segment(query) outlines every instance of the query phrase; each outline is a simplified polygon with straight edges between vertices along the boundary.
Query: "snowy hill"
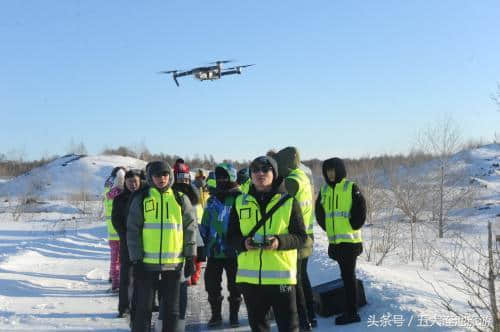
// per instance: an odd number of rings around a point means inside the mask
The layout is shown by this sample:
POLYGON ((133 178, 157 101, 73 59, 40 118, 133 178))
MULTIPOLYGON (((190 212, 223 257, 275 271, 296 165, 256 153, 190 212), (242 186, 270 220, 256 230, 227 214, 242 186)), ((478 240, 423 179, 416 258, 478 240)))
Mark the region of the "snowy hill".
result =
POLYGON ((129 157, 100 155, 93 156, 67 155, 12 179, 6 182, 0 184, 0 197, 4 196, 25 197, 30 196, 46 200, 65 199, 85 193, 89 195, 90 199, 97 199, 102 195, 104 182, 111 172, 112 169, 117 166, 123 166, 127 168, 144 168, 146 164, 144 161, 129 157))
POLYGON ((453 156, 452 161, 460 165, 460 161, 464 163, 466 168, 471 175, 471 179, 477 181, 485 191, 490 193, 493 197, 496 194, 500 193, 500 144, 491 144, 476 149, 464 151, 453 156))

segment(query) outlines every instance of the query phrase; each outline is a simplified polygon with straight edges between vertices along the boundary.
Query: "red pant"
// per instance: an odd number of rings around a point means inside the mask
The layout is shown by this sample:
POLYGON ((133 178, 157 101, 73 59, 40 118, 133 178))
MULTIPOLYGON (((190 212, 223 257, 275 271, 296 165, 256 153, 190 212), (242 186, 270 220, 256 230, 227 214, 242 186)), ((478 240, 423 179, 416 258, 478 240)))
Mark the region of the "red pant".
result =
POLYGON ((194 258, 195 266, 196 268, 194 273, 191 277, 191 284, 195 285, 196 284, 197 284, 200 278, 201 274, 201 268, 202 262, 199 262, 196 256, 194 258))
POLYGON ((112 281, 112 289, 116 289, 119 288, 120 281, 119 277, 120 271, 120 241, 118 240, 109 240, 109 245, 111 250, 110 261, 110 268, 109 275, 112 281))

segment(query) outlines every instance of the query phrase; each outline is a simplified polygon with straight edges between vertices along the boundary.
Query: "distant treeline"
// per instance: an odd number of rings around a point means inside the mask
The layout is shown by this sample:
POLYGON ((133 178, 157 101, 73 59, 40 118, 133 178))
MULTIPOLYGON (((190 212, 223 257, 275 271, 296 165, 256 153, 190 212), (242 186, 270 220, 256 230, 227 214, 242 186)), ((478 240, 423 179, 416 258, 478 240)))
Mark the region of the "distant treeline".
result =
MULTIPOLYGON (((115 155, 131 157, 147 161, 160 160, 168 162, 172 166, 177 159, 181 158, 188 164, 191 169, 201 168, 209 170, 214 169, 218 162, 214 159, 213 155, 203 155, 203 157, 196 155, 194 157, 164 154, 165 153, 153 154, 143 147, 140 151, 137 152, 132 149, 122 146, 121 146, 116 149, 107 148, 101 153, 105 155, 115 155)), ((223 162, 228 162, 233 164, 238 170, 249 165, 249 161, 245 161, 223 160, 223 162)))
POLYGON ((58 158, 57 156, 49 158, 43 158, 40 160, 29 161, 17 160, 7 160, 3 154, 0 154, 0 177, 14 177, 29 171, 34 168, 39 167, 52 161, 58 158))
MULTIPOLYGON (((214 169, 218 162, 211 154, 201 157, 197 155, 193 157, 174 155, 161 153, 157 154, 150 153, 144 146, 139 152, 127 147, 121 146, 115 149, 109 147, 102 151, 102 155, 116 155, 140 159, 146 161, 163 160, 173 165, 178 158, 182 158, 189 165, 191 169, 201 168, 209 170, 214 169)), ((395 164, 404 164, 408 166, 413 166, 432 159, 432 155, 419 152, 415 152, 407 155, 400 154, 394 155, 386 155, 374 157, 366 157, 355 159, 344 159, 350 176, 354 176, 365 169, 368 164, 371 169, 383 169, 395 164)), ((0 176, 5 177, 14 177, 50 162, 58 158, 58 156, 33 161, 13 160, 7 160, 5 156, 0 153, 0 176)), ((302 162, 309 167, 315 176, 321 177, 322 173, 322 164, 323 160, 317 159, 309 159, 302 162)), ((232 163, 238 170, 249 165, 249 161, 238 161, 226 159, 222 161, 232 163)))

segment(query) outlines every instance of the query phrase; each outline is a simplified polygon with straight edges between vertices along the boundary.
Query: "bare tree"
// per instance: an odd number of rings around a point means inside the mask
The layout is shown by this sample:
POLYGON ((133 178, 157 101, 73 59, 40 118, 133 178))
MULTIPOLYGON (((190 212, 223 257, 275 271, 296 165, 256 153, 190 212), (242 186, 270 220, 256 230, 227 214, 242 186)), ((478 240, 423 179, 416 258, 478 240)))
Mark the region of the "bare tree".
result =
POLYGON ((373 220, 374 215, 375 201, 375 193, 377 185, 375 173, 374 164, 369 158, 365 158, 363 162, 354 166, 350 171, 351 175, 356 182, 362 189, 363 195, 366 201, 366 206, 367 210, 366 217, 366 223, 371 224, 373 220))
POLYGON ((421 218, 425 211, 429 201, 429 186, 425 174, 419 173, 415 170, 408 167, 397 167, 391 166, 389 173, 390 186, 392 193, 391 197, 395 207, 401 211, 405 216, 409 218, 410 228, 410 258, 413 262, 415 258, 416 229, 415 228, 416 224, 421 218))
POLYGON ((73 138, 71 138, 70 142, 67 149, 67 153, 70 154, 85 155, 87 154, 87 150, 83 142, 77 143, 75 142, 73 138))
POLYGON ((500 276, 500 252, 493 242, 493 238, 491 222, 488 222, 488 234, 487 247, 485 248, 481 241, 472 242, 457 234, 453 244, 453 249, 450 253, 439 250, 436 251, 440 258, 444 260, 458 276, 461 281, 460 284, 443 281, 440 282, 464 295, 467 300, 467 309, 460 308, 455 302, 456 298, 445 295, 443 290, 438 290, 437 284, 428 281, 419 276, 432 286, 441 306, 472 326, 477 331, 487 331, 500 332, 500 318, 497 301, 496 286, 497 280, 500 276))
POLYGON ((436 242, 434 238, 429 238, 429 233, 428 227, 423 226, 419 233, 417 249, 417 257, 421 264, 424 269, 429 270, 435 264, 439 257, 436 253, 436 249, 435 246, 436 242))
POLYGON ((91 176, 88 169, 85 165, 81 165, 80 168, 75 171, 75 180, 78 186, 78 192, 72 193, 67 196, 67 200, 83 214, 87 214, 87 215, 92 213, 92 207, 91 200, 93 199, 90 186, 91 176))
POLYGON ((449 185, 447 181, 451 172, 450 169, 450 157, 460 149, 461 140, 460 131, 457 124, 449 116, 445 116, 441 121, 437 122, 435 126, 430 126, 418 135, 417 140, 420 148, 425 151, 435 156, 435 168, 437 168, 435 183, 437 183, 437 201, 439 205, 438 212, 438 234, 439 238, 443 238, 446 214, 445 205, 445 198, 452 193, 447 191, 446 186, 449 185))
POLYGON ((394 220, 394 208, 391 208, 389 214, 383 216, 380 221, 372 224, 369 228, 370 234, 370 238, 364 251, 368 261, 374 261, 377 266, 382 265, 383 261, 390 253, 395 251, 400 246, 401 238, 400 224, 394 220))
POLYGON ((491 98, 497 106, 497 111, 499 111, 500 113, 500 82, 497 82, 497 89, 495 93, 491 94, 491 98))

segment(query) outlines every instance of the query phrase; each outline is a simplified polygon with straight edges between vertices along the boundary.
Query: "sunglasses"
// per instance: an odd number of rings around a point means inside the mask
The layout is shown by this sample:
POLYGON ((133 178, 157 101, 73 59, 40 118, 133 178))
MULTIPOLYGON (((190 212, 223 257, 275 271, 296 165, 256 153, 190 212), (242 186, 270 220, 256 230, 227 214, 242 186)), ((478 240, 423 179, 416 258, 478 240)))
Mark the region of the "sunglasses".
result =
POLYGON ((264 166, 256 167, 252 167, 251 171, 254 173, 256 173, 261 172, 266 173, 270 171, 272 171, 272 166, 266 165, 262 165, 264 166))

